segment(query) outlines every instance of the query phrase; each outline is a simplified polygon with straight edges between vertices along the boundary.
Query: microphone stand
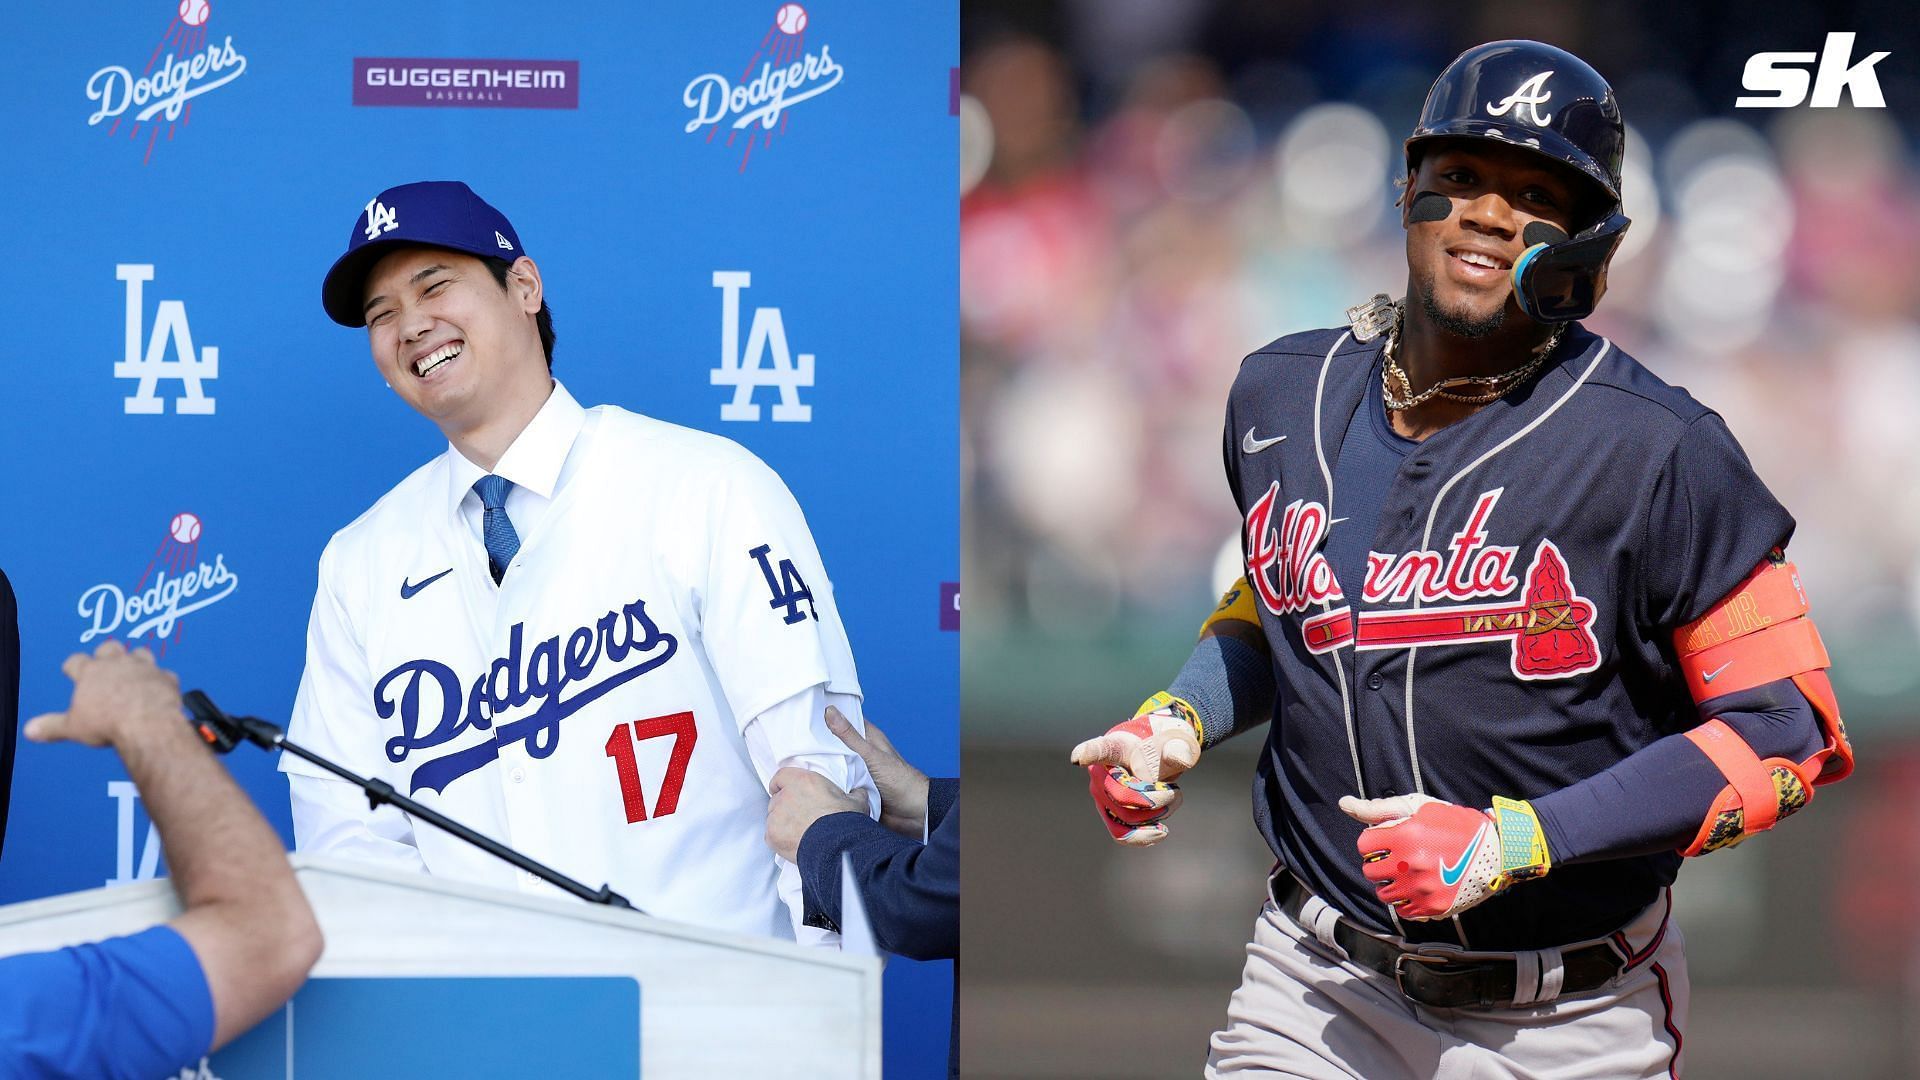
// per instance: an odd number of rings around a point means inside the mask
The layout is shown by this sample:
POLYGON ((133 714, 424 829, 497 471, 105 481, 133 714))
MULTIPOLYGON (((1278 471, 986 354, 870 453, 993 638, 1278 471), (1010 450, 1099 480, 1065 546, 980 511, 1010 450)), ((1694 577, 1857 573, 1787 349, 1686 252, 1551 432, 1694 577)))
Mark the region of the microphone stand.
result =
POLYGON ((383 780, 366 779, 287 739, 284 730, 259 718, 230 716, 219 709, 201 690, 190 690, 183 695, 183 703, 197 732, 212 748, 224 755, 245 740, 268 750, 282 749, 362 788, 372 809, 389 803, 414 818, 425 821, 581 899, 619 909, 638 910, 627 899, 604 884, 596 891, 402 794, 383 780))

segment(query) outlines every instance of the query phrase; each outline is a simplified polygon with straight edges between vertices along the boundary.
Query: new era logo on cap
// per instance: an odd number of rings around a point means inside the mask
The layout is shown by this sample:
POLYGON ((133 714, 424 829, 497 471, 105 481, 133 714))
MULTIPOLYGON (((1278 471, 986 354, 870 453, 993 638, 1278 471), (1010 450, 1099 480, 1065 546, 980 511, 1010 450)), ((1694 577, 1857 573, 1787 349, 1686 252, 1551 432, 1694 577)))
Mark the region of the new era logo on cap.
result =
POLYGON ((336 260, 323 281, 323 307, 332 320, 349 327, 364 326, 363 288, 368 272, 382 256, 399 245, 445 248, 483 258, 501 258, 503 252, 524 254, 512 225, 500 212, 476 195, 466 184, 456 181, 426 181, 391 187, 366 203, 350 234, 346 252, 336 260))

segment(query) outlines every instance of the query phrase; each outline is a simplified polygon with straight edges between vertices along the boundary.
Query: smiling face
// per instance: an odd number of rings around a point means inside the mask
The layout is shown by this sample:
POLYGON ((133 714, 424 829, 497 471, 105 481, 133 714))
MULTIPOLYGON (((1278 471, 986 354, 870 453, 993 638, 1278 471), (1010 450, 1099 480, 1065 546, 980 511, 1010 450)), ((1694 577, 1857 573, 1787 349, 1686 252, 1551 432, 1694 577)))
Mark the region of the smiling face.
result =
POLYGON ((1511 267, 1528 245, 1522 238, 1528 224, 1542 221, 1569 235, 1588 208, 1580 204, 1587 194, 1574 175, 1533 152, 1488 140, 1442 139, 1427 147, 1410 182, 1403 208, 1411 291, 1438 327, 1459 337, 1480 338, 1497 331, 1509 318, 1524 318, 1512 296, 1511 267), (1445 197, 1450 205, 1446 216, 1437 220, 1412 220, 1412 203, 1429 192, 1445 197))
POLYGON ((411 406, 451 436, 521 411, 526 401, 543 401, 551 384, 534 319, 541 305, 542 287, 537 267, 525 256, 516 261, 503 289, 479 258, 438 248, 402 247, 378 260, 365 280, 367 329, 374 361, 386 382, 411 406))

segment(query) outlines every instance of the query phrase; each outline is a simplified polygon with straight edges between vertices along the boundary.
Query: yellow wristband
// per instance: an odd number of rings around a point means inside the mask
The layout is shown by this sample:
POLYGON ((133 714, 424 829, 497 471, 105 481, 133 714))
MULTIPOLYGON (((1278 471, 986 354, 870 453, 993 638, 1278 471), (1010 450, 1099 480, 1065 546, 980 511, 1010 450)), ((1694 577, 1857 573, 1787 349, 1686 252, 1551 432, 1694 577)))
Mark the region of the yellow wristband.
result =
POLYGON ((1137 718, 1160 710, 1169 710, 1187 721, 1192 727, 1196 736, 1204 746, 1205 740, 1203 726, 1195 709, 1190 703, 1165 691, 1161 691, 1147 698, 1136 711, 1133 717, 1137 718))
POLYGON ((1496 796, 1492 799, 1493 809, 1492 814, 1500 836, 1502 852, 1502 872, 1497 880, 1500 888, 1513 882, 1544 876, 1551 867, 1551 856, 1535 810, 1529 802, 1496 796))

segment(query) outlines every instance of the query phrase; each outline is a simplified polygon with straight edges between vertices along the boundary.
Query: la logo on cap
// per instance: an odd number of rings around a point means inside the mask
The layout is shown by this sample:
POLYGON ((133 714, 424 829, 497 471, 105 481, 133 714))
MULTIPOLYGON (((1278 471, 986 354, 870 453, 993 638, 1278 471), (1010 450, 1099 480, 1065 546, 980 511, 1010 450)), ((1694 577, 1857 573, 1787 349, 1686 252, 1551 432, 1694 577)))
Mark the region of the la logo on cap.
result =
POLYGON ((377 198, 368 203, 365 209, 367 220, 365 235, 367 240, 373 240, 383 233, 397 230, 397 208, 389 208, 377 198))

